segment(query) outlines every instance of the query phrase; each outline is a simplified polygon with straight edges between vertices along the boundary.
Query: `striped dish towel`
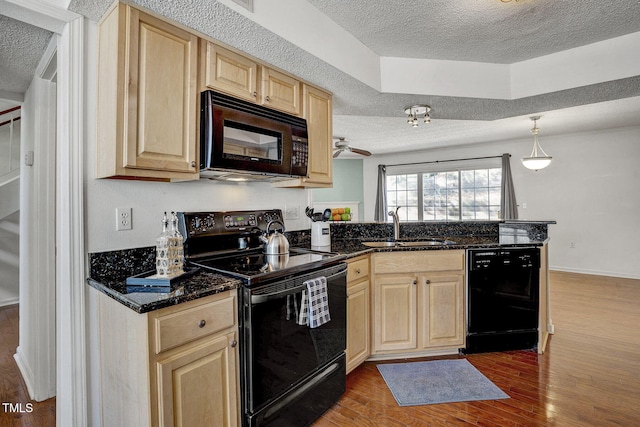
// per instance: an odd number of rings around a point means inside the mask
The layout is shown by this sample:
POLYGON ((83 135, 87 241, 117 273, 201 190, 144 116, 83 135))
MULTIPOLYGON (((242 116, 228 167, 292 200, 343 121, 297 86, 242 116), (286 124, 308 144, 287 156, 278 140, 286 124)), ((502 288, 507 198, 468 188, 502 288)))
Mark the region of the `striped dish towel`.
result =
POLYGON ((316 328, 330 321, 331 320, 329 310, 327 287, 327 282, 325 277, 321 276, 304 282, 307 288, 302 293, 302 300, 298 324, 303 325, 308 324, 310 328, 316 328))

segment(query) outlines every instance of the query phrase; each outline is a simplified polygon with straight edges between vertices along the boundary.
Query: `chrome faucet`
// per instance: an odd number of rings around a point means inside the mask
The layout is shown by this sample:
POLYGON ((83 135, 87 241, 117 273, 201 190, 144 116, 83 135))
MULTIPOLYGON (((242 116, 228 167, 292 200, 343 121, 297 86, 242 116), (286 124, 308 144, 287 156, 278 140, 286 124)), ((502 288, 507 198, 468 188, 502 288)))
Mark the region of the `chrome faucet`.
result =
POLYGON ((398 206, 395 211, 389 211, 387 215, 392 216, 394 224, 394 239, 395 241, 399 240, 400 236, 400 226, 399 222, 398 211, 401 207, 402 206, 398 206))

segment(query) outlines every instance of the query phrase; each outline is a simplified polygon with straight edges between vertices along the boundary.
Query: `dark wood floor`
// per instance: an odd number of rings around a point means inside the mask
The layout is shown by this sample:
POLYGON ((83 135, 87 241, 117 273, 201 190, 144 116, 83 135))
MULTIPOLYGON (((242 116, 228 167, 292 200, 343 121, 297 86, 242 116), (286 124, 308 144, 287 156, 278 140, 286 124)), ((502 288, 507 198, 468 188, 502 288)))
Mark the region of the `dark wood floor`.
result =
POLYGON ((376 368, 376 363, 367 362, 348 376, 347 391, 339 402, 315 423, 313 427, 382 426, 431 426, 454 425, 495 426, 640 426, 640 281, 554 272, 551 279, 552 315, 556 333, 551 339, 544 355, 523 351, 469 355, 466 359, 511 397, 504 400, 470 402, 407 407, 399 407, 376 368))
POLYGON ((19 315, 18 304, 9 306, 0 307, 0 405, 0 426, 17 426, 42 427, 55 426, 55 398, 50 399, 43 402, 35 402, 30 399, 26 386, 21 376, 13 356, 18 345, 19 321, 19 315), (9 408, 8 403, 14 406, 9 408))
MULTIPOLYGON (((511 397, 503 400, 431 405, 399 408, 373 362, 367 362, 348 376, 347 391, 339 402, 315 423, 313 427, 384 426, 437 426, 448 425, 501 426, 640 426, 640 280, 632 280, 553 272, 551 282, 552 316, 556 329, 544 355, 524 351, 470 355, 466 358, 478 369, 511 397)), ((0 402, 33 403, 33 412, 29 414, 6 413, 0 406, 0 426, 55 426, 55 398, 39 403, 30 401, 13 357, 18 343, 18 306, 0 307, 0 402)))

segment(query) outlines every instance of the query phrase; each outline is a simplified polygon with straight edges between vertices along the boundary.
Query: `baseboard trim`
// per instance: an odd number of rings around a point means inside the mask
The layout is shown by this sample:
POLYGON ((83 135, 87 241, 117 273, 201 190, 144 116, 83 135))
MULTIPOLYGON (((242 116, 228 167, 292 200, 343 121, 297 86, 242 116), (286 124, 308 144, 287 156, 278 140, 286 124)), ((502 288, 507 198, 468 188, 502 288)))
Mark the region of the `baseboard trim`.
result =
POLYGON ((19 304, 19 298, 17 297, 15 298, 11 298, 3 300, 0 301, 0 307, 2 307, 19 304))
POLYGON ((24 356, 19 345, 14 356, 14 358, 21 374, 28 391, 30 398, 34 400, 34 382, 32 370, 29 365, 24 356))
POLYGON ((551 266, 549 271, 556 271, 561 272, 581 274, 601 276, 610 277, 622 278, 627 279, 640 279, 639 275, 628 274, 615 272, 611 272, 598 270, 590 270, 578 269, 567 267, 555 266, 551 266))
MULTIPOLYGON (((455 347, 457 348, 453 348, 430 350, 414 351, 405 353, 400 350, 395 353, 373 354, 368 357, 365 361, 379 361, 399 359, 409 359, 434 356, 453 355, 459 354, 459 348, 455 347)), ((461 345, 460 348, 464 348, 464 345, 461 345)))

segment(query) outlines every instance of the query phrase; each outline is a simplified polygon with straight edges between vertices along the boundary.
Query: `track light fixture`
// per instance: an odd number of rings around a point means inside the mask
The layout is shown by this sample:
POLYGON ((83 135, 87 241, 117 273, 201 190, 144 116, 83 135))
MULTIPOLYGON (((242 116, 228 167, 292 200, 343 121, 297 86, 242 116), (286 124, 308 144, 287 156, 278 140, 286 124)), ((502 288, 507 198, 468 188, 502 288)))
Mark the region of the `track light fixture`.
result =
POLYGON ((430 113, 432 109, 429 105, 423 104, 418 104, 405 108, 404 112, 407 114, 407 123, 415 128, 418 127, 419 119, 418 121, 419 116, 423 116, 423 120, 425 124, 431 123, 430 113))

